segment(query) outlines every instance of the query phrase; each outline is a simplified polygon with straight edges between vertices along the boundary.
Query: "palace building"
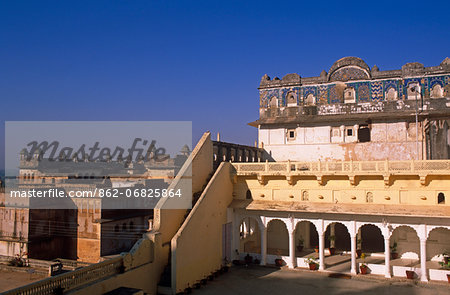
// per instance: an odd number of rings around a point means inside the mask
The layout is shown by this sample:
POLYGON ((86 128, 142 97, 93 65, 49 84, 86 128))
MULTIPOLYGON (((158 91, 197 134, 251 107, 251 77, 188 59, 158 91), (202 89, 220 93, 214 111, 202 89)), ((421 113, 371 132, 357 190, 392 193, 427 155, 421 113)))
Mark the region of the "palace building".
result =
POLYGON ((19 291, 34 294, 60 286, 74 294, 104 293, 124 287, 138 289, 150 294, 178 294, 204 282, 226 265, 240 264, 251 256, 254 263, 291 268, 308 268, 311 261, 317 262, 318 270, 360 276, 364 264, 368 273, 385 278, 410 276, 421 281, 446 281, 450 270, 441 267, 450 250, 450 167, 449 150, 450 88, 450 61, 447 57, 439 66, 425 67, 419 63, 408 63, 399 70, 382 71, 375 66, 371 68, 360 58, 347 57, 334 62, 328 73, 324 71, 317 77, 303 78, 296 74, 289 74, 281 79, 263 76, 260 86, 260 118, 249 124, 258 128, 259 147, 252 147, 212 140, 209 131, 203 135, 170 185, 169 189, 181 188, 187 181, 192 183, 192 209, 176 209, 176 199, 161 199, 156 206, 150 228, 128 253, 42 283, 36 283, 10 293, 19 291), (88 278, 82 282, 77 278, 88 278))

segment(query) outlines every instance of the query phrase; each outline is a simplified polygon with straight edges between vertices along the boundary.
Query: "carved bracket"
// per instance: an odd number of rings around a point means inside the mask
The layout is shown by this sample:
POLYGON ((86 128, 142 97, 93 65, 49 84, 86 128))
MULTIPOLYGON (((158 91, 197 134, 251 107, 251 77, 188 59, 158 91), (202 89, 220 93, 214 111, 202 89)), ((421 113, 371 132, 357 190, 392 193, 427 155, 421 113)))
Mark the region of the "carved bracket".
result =
POLYGON ((420 177, 420 182, 422 186, 425 186, 426 185, 427 175, 419 175, 420 177))
POLYGON ((387 175, 383 175, 384 183, 384 184, 387 188, 390 184, 390 174, 385 174, 387 175))
POLYGON ((356 179, 355 175, 349 175, 349 180, 351 185, 354 186, 356 185, 356 179))
POLYGON ((324 185, 324 179, 323 175, 317 175, 316 178, 317 176, 317 180, 320 185, 324 185))
POLYGON ((259 174, 257 176, 258 181, 261 185, 265 185, 265 179, 263 175, 259 174))
POLYGON ((296 182, 294 179, 294 177, 290 175, 288 175, 287 174, 286 179, 289 185, 293 186, 296 182))

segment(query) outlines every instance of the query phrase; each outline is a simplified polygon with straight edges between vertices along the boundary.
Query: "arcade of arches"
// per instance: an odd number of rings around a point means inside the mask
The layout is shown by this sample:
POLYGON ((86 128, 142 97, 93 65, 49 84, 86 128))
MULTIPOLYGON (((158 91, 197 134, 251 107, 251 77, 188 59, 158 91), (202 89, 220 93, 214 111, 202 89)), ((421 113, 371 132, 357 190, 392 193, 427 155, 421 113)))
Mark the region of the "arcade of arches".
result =
POLYGON ((428 223, 427 224, 398 222, 400 218, 389 220, 385 217, 380 221, 374 221, 350 219, 346 215, 343 219, 300 218, 291 213, 282 216, 258 215, 244 210, 236 216, 239 227, 235 232, 240 236, 235 241, 236 252, 242 256, 251 253, 260 259, 262 264, 273 264, 275 259, 281 258, 289 268, 306 267, 304 257, 318 257, 319 270, 324 270, 330 266, 328 260, 332 260, 332 254, 339 255, 334 257, 350 264, 348 271, 354 274, 358 273, 359 256, 362 251, 370 259, 364 262, 369 262, 373 274, 380 274, 386 277, 400 276, 404 273, 403 268, 414 268, 417 275, 422 281, 428 281, 431 273, 432 264, 436 265, 442 258, 441 254, 450 249, 450 226, 428 223))

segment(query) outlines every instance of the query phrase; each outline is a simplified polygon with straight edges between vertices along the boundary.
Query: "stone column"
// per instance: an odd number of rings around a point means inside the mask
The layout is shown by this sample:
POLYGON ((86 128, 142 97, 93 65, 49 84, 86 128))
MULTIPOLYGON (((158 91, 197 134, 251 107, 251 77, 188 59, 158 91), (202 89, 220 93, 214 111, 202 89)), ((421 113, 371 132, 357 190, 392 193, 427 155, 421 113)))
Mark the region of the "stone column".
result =
POLYGON ((267 251, 267 227, 265 226, 263 226, 263 228, 261 232, 261 265, 266 265, 267 251))
POLYGON ((325 269, 324 256, 324 234, 325 236, 324 232, 321 232, 319 236, 319 270, 323 270, 325 269))
POLYGON ((385 258, 385 277, 387 278, 391 278, 390 260, 390 239, 388 238, 384 238, 385 258))
POLYGON ((426 238, 421 238, 420 241, 420 256, 421 274, 421 281, 427 282, 428 280, 427 276, 426 261, 426 238))
POLYGON ((289 234, 289 255, 290 257, 289 262, 288 264, 289 268, 295 268, 296 266, 295 247, 295 230, 292 230, 289 234))
MULTIPOLYGON (((330 236, 334 236, 332 237, 336 238, 335 233, 335 223, 331 223, 333 224, 330 224, 330 236)), ((330 239, 330 248, 335 247, 335 239, 330 239)))
POLYGON ((354 236, 351 236, 351 273, 353 274, 357 274, 356 261, 356 235, 352 235, 354 236))

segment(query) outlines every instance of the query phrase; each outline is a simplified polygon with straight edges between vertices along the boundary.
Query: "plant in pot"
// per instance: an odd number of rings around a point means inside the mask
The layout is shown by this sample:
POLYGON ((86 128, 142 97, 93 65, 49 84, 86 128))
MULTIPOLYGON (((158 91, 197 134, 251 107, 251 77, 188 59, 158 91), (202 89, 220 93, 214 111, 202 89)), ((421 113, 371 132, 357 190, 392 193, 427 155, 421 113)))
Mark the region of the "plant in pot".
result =
POLYGON ((319 246, 318 245, 314 247, 315 252, 318 253, 319 251, 319 246))
POLYGON ((282 250, 278 249, 276 251, 277 258, 275 260, 275 265, 279 267, 281 267, 283 264, 283 260, 281 258, 281 251, 282 250))
POLYGON ((397 247, 397 243, 395 240, 394 243, 390 247, 391 259, 396 259, 398 258, 397 247))
POLYGON ((329 239, 330 243, 330 245, 329 249, 330 255, 334 255, 336 250, 335 245, 335 237, 334 235, 330 235, 328 239, 329 239))
POLYGON ((364 275, 367 274, 368 268, 367 264, 365 264, 365 257, 366 257, 365 253, 362 253, 361 256, 362 262, 360 266, 360 273, 364 275))
POLYGON ((356 252, 357 258, 360 258, 362 254, 361 246, 362 242, 362 241, 361 237, 359 240, 358 238, 356 239, 357 247, 356 252))
POLYGON ((449 255, 447 251, 444 252, 440 255, 444 258, 443 259, 444 264, 448 264, 449 262, 449 255))
POLYGON ((304 241, 302 237, 300 236, 297 247, 297 249, 300 253, 303 249, 304 247, 304 241))
POLYGON ((406 270, 406 277, 409 279, 414 279, 415 277, 415 272, 412 270, 406 270))
POLYGON ((317 264, 317 259, 312 257, 309 257, 304 259, 305 263, 309 265, 309 269, 312 270, 317 270, 319 266, 318 262, 317 264))
POLYGON ((245 263, 247 264, 251 264, 253 261, 253 257, 251 256, 247 253, 247 254, 244 259, 245 259, 245 263))

